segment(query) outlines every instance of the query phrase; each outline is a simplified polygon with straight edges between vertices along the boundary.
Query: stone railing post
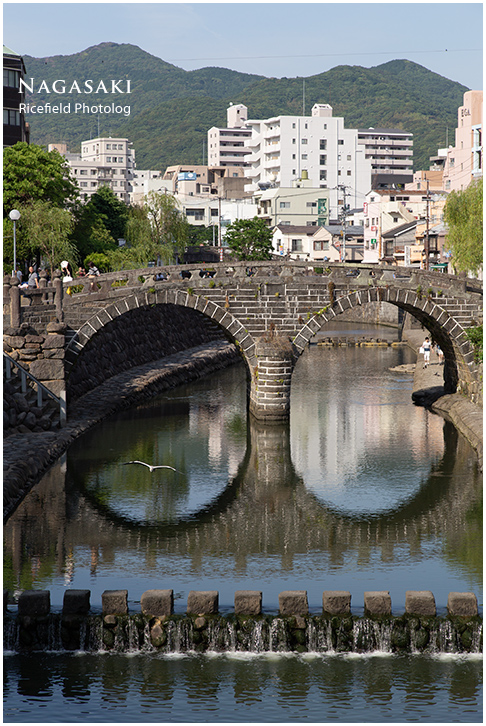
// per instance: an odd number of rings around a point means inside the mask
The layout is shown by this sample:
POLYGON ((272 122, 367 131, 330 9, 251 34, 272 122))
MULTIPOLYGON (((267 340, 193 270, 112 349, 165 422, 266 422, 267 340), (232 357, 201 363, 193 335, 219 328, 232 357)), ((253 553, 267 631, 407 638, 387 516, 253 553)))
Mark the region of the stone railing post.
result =
POLYGON ((10 275, 4 275, 3 282, 3 305, 7 307, 3 309, 5 314, 10 308, 10 275))
POLYGON ((14 328, 19 328, 21 324, 21 308, 20 295, 19 282, 18 277, 14 276, 10 278, 10 325, 14 328))
MULTIPOLYGON (((39 274, 39 286, 42 290, 46 288, 48 284, 47 277, 47 273, 45 270, 41 270, 39 274)), ((42 296, 42 302, 46 302, 48 298, 47 292, 44 292, 42 296)))
POLYGON ((63 284, 60 278, 60 274, 59 270, 55 270, 53 277, 53 283, 55 291, 54 296, 54 300, 56 311, 56 315, 58 322, 63 322, 63 284))

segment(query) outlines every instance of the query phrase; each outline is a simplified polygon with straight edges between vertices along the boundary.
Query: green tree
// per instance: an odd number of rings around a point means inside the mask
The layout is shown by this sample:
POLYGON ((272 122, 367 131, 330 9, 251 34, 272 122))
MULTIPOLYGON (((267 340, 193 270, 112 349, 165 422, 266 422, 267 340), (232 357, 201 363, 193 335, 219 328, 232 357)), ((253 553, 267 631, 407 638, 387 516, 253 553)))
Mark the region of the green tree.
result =
POLYGON ((102 186, 91 198, 87 204, 94 213, 97 218, 101 218, 104 225, 113 239, 124 238, 129 211, 129 207, 125 203, 118 199, 112 189, 108 186, 102 186))
POLYGON ((118 238, 124 238, 129 211, 129 207, 117 198, 112 189, 104 185, 91 198, 86 204, 78 205, 75 214, 77 219, 73 234, 73 239, 82 259, 92 253, 100 253, 107 254, 118 247, 118 238))
POLYGON ((31 253, 39 252, 48 263, 48 267, 52 270, 60 267, 60 262, 65 258, 73 265, 78 256, 78 251, 70 240, 73 224, 73 216, 68 210, 59 208, 45 201, 37 200, 31 204, 20 207, 22 223, 26 238, 31 240, 31 253))
POLYGON ((449 229, 447 237, 447 241, 452 251, 452 261, 456 271, 464 271, 476 274, 481 269, 483 260, 483 249, 482 245, 483 233, 483 180, 473 182, 464 190, 451 192, 447 199, 444 211, 444 219, 449 229))
POLYGON ((158 253, 164 264, 170 264, 178 256, 182 258, 189 239, 189 224, 183 214, 175 197, 168 193, 150 192, 146 198, 144 206, 150 223, 152 241, 158 245, 158 253))
POLYGON ((127 246, 118 249, 109 253, 111 269, 133 269, 147 266, 149 261, 156 261, 160 251, 158 241, 152 236, 152 229, 147 210, 145 207, 134 206, 129 209, 125 235, 127 246))
POLYGON ((40 146, 20 142, 4 149, 3 188, 4 216, 7 216, 10 210, 40 200, 57 207, 68 207, 73 205, 78 195, 77 187, 70 177, 70 169, 64 158, 56 151, 48 152, 40 146))
POLYGON ((233 224, 229 225, 224 238, 232 252, 237 256, 239 260, 246 260, 251 261, 271 259, 272 247, 272 233, 269 227, 267 227, 264 221, 256 217, 250 220, 236 220, 233 224))

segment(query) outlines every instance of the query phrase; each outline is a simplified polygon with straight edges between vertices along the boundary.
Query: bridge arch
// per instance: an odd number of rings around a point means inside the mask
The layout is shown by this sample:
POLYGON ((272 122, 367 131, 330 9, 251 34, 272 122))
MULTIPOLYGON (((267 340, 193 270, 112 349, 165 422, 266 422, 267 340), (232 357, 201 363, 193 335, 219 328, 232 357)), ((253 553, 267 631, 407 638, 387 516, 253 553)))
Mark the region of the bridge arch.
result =
POLYGON ((434 341, 439 344, 444 353, 444 386, 446 394, 456 392, 459 382, 466 383, 474 378, 474 350, 462 326, 442 307, 435 302, 410 290, 389 286, 356 291, 341 296, 332 304, 314 314, 302 327, 292 342, 300 355, 313 337, 323 326, 351 309, 373 302, 387 302, 409 313, 418 320, 429 332, 434 341))
MULTIPOLYGON (((110 324, 131 312, 156 307, 168 307, 172 305, 195 311, 214 322, 228 339, 235 343, 248 367, 255 364, 255 342, 253 338, 244 327, 230 312, 214 302, 202 299, 198 296, 188 295, 186 291, 176 290, 168 293, 163 301, 153 301, 153 294, 142 291, 138 291, 115 301, 100 309, 85 322, 76 332, 67 345, 65 357, 65 364, 67 379, 69 388, 69 378, 76 372, 78 364, 83 361, 83 354, 95 340, 97 336, 110 324)), ((192 344, 197 345, 201 341, 195 340, 192 344)))

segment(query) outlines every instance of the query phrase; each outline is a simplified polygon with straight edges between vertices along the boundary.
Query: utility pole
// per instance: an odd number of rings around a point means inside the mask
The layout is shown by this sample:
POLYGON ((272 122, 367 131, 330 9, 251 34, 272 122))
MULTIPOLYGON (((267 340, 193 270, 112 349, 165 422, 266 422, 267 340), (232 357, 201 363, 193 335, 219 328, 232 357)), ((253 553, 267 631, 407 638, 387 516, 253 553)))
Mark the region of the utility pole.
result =
POLYGON ((429 269, 429 208, 429 180, 427 180, 427 185, 426 208, 426 232, 424 242, 424 269, 427 270, 429 269))
POLYGON ((346 261, 346 221, 347 213, 348 209, 346 203, 346 185, 338 185, 338 189, 341 189, 343 192, 343 206, 341 214, 342 216, 342 226, 343 228, 342 233, 343 241, 341 255, 341 261, 344 262, 346 261))
POLYGON ((221 224, 221 198, 218 194, 218 243, 219 249, 220 261, 222 261, 223 257, 222 241, 221 224))

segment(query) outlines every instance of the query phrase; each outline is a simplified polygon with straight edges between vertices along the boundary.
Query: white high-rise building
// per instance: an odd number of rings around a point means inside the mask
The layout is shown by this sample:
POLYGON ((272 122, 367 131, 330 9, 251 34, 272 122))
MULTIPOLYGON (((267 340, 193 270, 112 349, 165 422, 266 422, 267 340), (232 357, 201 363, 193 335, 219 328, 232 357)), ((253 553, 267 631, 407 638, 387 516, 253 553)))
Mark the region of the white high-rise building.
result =
POLYGON ((280 116, 263 120, 248 119, 245 126, 251 130, 251 137, 245 144, 251 153, 245 156, 245 176, 249 180, 245 190, 252 192, 271 187, 292 187, 293 182, 306 175, 315 188, 329 189, 330 217, 337 218, 344 205, 353 208, 361 207, 371 187, 371 160, 366 158, 365 149, 358 142, 358 129, 344 129, 344 118, 332 116, 332 107, 327 104, 315 104, 312 109, 311 116, 280 116))
POLYGON ((231 104, 227 110, 227 128, 212 127, 208 132, 208 166, 227 166, 240 167, 246 165, 246 157, 249 153, 247 148, 245 148, 245 143, 251 136, 251 131, 246 127, 247 115, 247 107, 242 104, 231 104))

